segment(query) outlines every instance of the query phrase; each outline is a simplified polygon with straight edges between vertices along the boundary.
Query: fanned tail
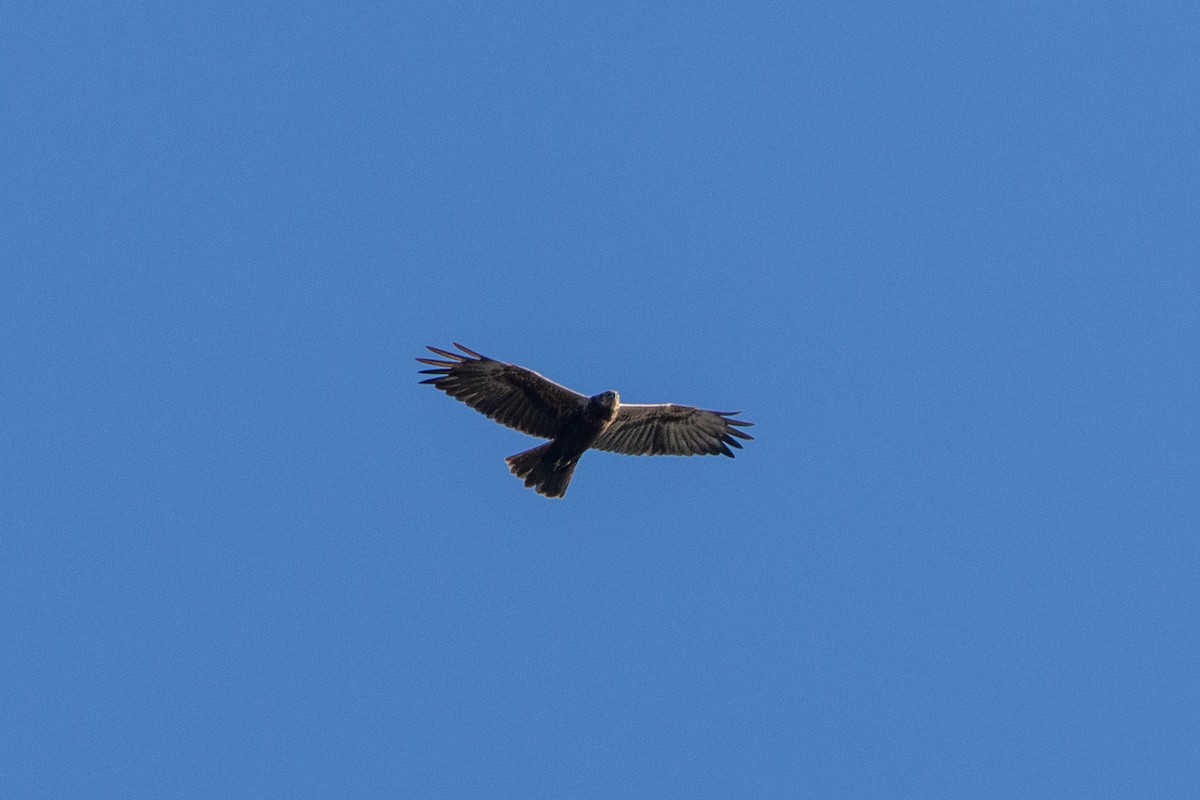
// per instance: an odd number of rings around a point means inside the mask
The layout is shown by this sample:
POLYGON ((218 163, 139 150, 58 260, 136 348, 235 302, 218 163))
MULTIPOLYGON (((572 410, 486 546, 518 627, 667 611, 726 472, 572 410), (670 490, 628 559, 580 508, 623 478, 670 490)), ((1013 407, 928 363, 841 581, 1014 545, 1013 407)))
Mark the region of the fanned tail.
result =
POLYGON ((560 463, 551 451, 554 441, 506 458, 510 471, 519 478, 524 480, 525 486, 534 488, 538 493, 550 498, 560 498, 564 496, 571 479, 578 459, 560 463))

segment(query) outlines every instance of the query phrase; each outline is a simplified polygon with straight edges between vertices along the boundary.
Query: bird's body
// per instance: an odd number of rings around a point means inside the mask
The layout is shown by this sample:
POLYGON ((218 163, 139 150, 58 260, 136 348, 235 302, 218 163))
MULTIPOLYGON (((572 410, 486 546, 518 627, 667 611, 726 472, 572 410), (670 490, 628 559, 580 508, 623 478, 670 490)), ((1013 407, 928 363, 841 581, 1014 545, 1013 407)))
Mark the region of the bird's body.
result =
POLYGON ((549 443, 507 458, 506 462, 515 476, 524 480, 526 485, 550 497, 563 497, 579 458, 616 419, 619 406, 619 399, 616 392, 606 392, 588 399, 587 404, 564 420, 563 432, 549 443))
POLYGON ((729 418, 738 412, 717 412, 679 405, 621 405, 617 392, 610 390, 589 398, 561 386, 528 369, 490 359, 455 343, 466 356, 431 347, 427 348, 444 359, 417 358, 421 362, 436 367, 422 372, 439 376, 423 380, 502 424, 552 441, 506 459, 511 471, 528 486, 549 497, 563 497, 580 457, 589 447, 634 455, 668 455, 722 454, 734 457, 728 446, 742 447, 735 438, 754 438, 736 428, 753 424, 729 418))

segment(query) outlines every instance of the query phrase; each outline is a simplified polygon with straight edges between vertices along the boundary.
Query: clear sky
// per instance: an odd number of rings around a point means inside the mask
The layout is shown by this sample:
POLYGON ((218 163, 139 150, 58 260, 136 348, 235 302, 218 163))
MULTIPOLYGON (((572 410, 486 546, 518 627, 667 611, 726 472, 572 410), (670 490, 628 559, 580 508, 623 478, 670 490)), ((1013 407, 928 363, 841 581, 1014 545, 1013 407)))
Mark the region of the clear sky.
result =
POLYGON ((6 9, 0 44, 0 319, 3 432, 0 484, 0 793, 5 797, 362 798, 1200 797, 1200 232, 1200 12, 1196 3, 1002 3, 456 4, 23 4, 6 9), (565 501, 540 498, 509 475, 502 458, 536 444, 417 382, 423 345, 456 341, 589 394, 616 388, 627 402, 677 402, 744 412, 756 437, 736 459, 584 456, 565 501))

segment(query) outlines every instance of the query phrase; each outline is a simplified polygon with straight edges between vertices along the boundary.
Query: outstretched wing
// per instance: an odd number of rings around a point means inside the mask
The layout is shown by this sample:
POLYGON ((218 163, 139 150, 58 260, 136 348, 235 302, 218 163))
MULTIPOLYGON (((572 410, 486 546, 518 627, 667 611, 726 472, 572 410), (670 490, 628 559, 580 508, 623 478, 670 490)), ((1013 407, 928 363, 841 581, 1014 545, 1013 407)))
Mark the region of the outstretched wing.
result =
POLYGON ((466 356, 427 346, 429 350, 445 359, 416 358, 419 362, 436 367, 419 372, 438 376, 420 382, 432 385, 496 421, 530 435, 553 439, 560 433, 563 421, 587 403, 586 397, 553 382, 530 370, 488 358, 454 343, 466 356))
POLYGON ((621 404, 616 418, 591 446, 596 449, 631 455, 694 455, 720 454, 733 457, 730 446, 740 449, 742 445, 736 440, 754 438, 737 428, 754 424, 730 418, 739 412, 718 412, 671 404, 653 405, 633 405, 621 404))

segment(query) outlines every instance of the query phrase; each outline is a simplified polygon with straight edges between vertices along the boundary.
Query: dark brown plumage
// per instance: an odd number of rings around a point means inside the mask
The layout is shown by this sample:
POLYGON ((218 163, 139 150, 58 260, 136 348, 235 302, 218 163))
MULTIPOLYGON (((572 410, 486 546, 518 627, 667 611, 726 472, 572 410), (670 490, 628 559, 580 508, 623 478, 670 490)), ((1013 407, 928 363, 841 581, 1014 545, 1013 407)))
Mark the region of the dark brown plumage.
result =
POLYGON ((553 382, 528 369, 491 359, 454 343, 463 354, 427 347, 442 359, 420 358, 416 359, 435 368, 420 371, 437 377, 423 380, 500 423, 551 442, 505 459, 512 472, 528 486, 549 497, 563 497, 580 456, 590 448, 631 455, 734 455, 730 447, 741 449, 740 439, 754 438, 740 429, 753 423, 731 418, 739 412, 719 412, 672 404, 650 405, 622 405, 615 390, 588 397, 553 382))

